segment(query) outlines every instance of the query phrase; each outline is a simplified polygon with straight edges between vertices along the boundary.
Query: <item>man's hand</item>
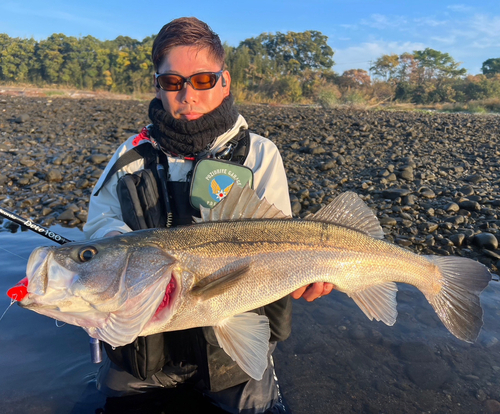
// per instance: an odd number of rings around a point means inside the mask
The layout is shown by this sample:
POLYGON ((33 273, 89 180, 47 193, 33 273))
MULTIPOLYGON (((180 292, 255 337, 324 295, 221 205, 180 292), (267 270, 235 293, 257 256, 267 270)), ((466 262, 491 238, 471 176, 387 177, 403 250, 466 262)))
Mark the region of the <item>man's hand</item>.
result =
POLYGON ((302 287, 291 293, 291 295, 294 299, 298 299, 302 297, 307 301, 311 302, 320 297, 330 294, 334 287, 334 285, 330 283, 317 282, 306 286, 302 287))

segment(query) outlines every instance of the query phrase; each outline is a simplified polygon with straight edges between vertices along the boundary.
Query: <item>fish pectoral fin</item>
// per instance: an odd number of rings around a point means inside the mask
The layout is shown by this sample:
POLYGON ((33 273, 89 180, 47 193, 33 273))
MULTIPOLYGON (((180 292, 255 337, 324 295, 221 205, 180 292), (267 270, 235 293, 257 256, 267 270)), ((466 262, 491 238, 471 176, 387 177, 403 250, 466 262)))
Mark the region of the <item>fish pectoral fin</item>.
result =
POLYGON ((216 326, 214 326, 214 331, 220 347, 240 366, 243 371, 256 380, 261 380, 264 372, 268 364, 268 355, 270 332, 269 321, 266 316, 257 314, 252 312, 247 312, 226 319, 216 326))
POLYGON ((191 294, 198 297, 202 300, 206 300, 223 293, 234 284, 250 270, 250 264, 247 259, 242 263, 232 263, 220 269, 196 283, 191 290, 191 294))
POLYGON ((355 302, 370 320, 376 319, 375 320, 384 322, 387 325, 392 326, 396 322, 397 314, 397 303, 396 298, 397 290, 397 285, 393 282, 387 282, 387 283, 376 285, 355 293, 348 294, 355 302))

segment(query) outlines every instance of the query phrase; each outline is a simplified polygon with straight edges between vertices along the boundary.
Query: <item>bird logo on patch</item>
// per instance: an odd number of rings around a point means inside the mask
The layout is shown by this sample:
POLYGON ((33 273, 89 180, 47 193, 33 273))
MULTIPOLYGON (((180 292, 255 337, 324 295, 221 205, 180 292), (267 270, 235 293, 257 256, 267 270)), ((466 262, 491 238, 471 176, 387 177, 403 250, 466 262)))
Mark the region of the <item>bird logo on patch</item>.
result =
MULTIPOLYGON (((214 177, 210 184, 212 192, 212 196, 216 201, 220 201, 226 197, 234 184, 234 182, 232 179, 230 184, 225 180, 223 180, 227 182, 225 183, 218 183, 214 177), (224 185, 225 187, 223 190, 220 185, 224 185)), ((229 178, 230 177, 224 176, 225 178, 229 178)), ((215 177, 218 178, 220 177, 215 177)))

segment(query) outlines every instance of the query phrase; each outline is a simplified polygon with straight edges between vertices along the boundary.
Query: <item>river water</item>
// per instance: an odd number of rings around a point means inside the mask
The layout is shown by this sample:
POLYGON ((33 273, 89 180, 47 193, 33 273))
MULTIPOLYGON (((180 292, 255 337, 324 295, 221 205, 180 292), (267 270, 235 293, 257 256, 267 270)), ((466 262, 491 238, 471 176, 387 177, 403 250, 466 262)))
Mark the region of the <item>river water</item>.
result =
MULTIPOLYGON (((279 344, 274 357, 282 391, 294 413, 470 413, 493 412, 500 404, 500 283, 492 281, 482 296, 485 325, 475 345, 461 342, 449 334, 420 293, 412 287, 399 284, 398 303, 399 318, 395 326, 389 327, 377 322, 370 322, 347 296, 338 292, 309 304, 301 300, 294 302, 293 332, 288 340, 279 344)), ((68 325, 57 327, 54 320, 23 309, 14 305, 6 313, 0 324, 0 413, 70 413, 74 414, 93 413, 104 404, 104 398, 97 393, 93 382, 98 366, 90 362, 88 335, 81 329, 68 325)), ((0 229, 0 291, 5 292, 24 277, 27 258, 35 247, 54 243, 30 231, 7 232, 5 224, 0 229)), ((84 239, 79 229, 55 226, 50 229, 72 240, 84 239)), ((11 300, 4 294, 0 299, 1 312, 9 306, 11 300)))

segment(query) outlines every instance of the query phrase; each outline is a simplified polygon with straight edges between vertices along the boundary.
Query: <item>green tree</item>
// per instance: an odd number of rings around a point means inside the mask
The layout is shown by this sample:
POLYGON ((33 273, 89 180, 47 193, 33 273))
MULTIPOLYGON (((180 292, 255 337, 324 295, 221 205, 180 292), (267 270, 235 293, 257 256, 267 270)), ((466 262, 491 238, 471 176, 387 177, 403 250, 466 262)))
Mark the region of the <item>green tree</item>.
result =
POLYGON ((151 59, 150 59, 152 47, 152 41, 148 41, 145 43, 141 43, 137 45, 131 50, 130 59, 130 64, 128 68, 132 85, 132 91, 135 93, 151 90, 153 86, 152 71, 153 73, 153 65, 151 59))
POLYGON ((317 31, 306 31, 304 32, 287 32, 286 34, 278 32, 274 35, 269 35, 265 44, 269 57, 276 61, 277 65, 280 70, 295 74, 306 69, 313 69, 318 70, 331 68, 334 64, 332 58, 334 53, 331 47, 327 43, 328 37, 317 31))
POLYGON ((57 84, 60 80, 60 76, 61 68, 64 62, 64 57, 62 53, 63 47, 66 37, 64 34, 53 34, 46 39, 39 42, 35 51, 36 57, 40 64, 41 76, 42 80, 48 83, 57 84))
POLYGON ((61 43, 61 53, 63 57, 63 62, 61 66, 59 77, 59 83, 63 84, 67 86, 72 86, 78 88, 83 88, 83 78, 82 67, 84 58, 81 51, 82 42, 78 38, 72 37, 65 37, 61 43))
POLYGON ((121 36, 122 35, 119 36, 113 40, 114 45, 120 50, 125 48, 126 49, 131 49, 135 47, 141 43, 138 40, 131 38, 127 36, 121 36))
POLYGON ((4 81, 19 82, 28 82, 33 74, 33 70, 36 66, 36 63, 33 58, 35 47, 35 43, 34 39, 24 39, 16 38, 12 39, 3 34, 0 37, 0 44, 1 48, 0 55, 0 76, 4 81))
POLYGON ((260 69, 262 74, 272 72, 276 75, 296 74, 307 69, 321 70, 331 68, 334 64, 332 58, 334 53, 331 47, 327 43, 328 37, 317 31, 306 31, 304 32, 287 32, 286 34, 278 32, 276 34, 264 33, 254 38, 247 39, 239 44, 238 48, 248 47, 248 53, 250 57, 250 63, 255 65, 258 61, 261 65, 260 69))
POLYGON ((82 86, 88 89, 92 89, 95 87, 106 87, 106 84, 103 73, 109 70, 109 50, 102 47, 102 43, 97 39, 89 35, 80 39, 80 48, 79 59, 82 76, 82 86))
MULTIPOLYGON (((0 33, 0 51, 4 51, 5 50, 9 47, 13 40, 6 34, 0 33)), ((7 80, 7 78, 4 74, 3 65, 5 64, 4 61, 3 52, 0 52, 0 80, 5 81, 7 80)))
POLYGON ((107 82, 112 79, 111 90, 123 93, 137 93, 151 90, 153 84, 152 77, 153 68, 151 60, 151 51, 154 38, 150 37, 145 38, 142 42, 127 37, 119 36, 113 41, 107 44, 111 48, 109 56, 110 67, 109 74, 105 70, 107 82))
POLYGON ((485 75, 490 75, 500 73, 500 58, 491 58, 483 62, 482 67, 482 73, 485 75))
POLYGON ((418 75, 418 63, 413 54, 405 52, 398 56, 397 54, 383 55, 375 61, 374 65, 370 69, 375 75, 383 78, 384 80, 392 85, 396 85, 402 82, 413 83, 417 81, 418 75))
POLYGON ((465 68, 459 68, 461 62, 455 62, 453 58, 448 53, 444 53, 427 47, 424 51, 414 51, 413 55, 418 64, 418 68, 419 84, 427 82, 431 80, 437 80, 439 84, 445 79, 451 79, 460 77, 465 75, 467 71, 465 68))
POLYGON ((246 51, 241 53, 249 57, 247 68, 244 69, 245 73, 245 84, 252 86, 258 85, 264 77, 269 77, 276 73, 276 60, 271 59, 266 46, 274 35, 266 33, 263 33, 255 38, 246 39, 245 41, 241 42, 236 51, 237 54, 246 49, 246 51))
POLYGON ((418 76, 418 63, 415 59, 414 55, 406 52, 399 56, 399 67, 397 75, 398 82, 405 82, 411 84, 416 83, 418 76))
POLYGON ((370 71, 373 71, 375 75, 382 77, 386 82, 394 83, 395 78, 397 74, 400 63, 399 56, 396 54, 389 55, 384 55, 377 59, 372 67, 370 67, 370 71))
POLYGON ((224 46, 226 53, 226 69, 228 69, 231 75, 232 85, 238 87, 245 84, 246 76, 246 69, 249 67, 251 60, 249 49, 246 45, 236 48, 230 46, 226 44, 224 46))
POLYGON ((244 47, 248 48, 249 54, 254 57, 257 56, 263 56, 269 57, 268 52, 266 46, 270 38, 274 35, 267 33, 263 33, 259 35, 259 36, 242 41, 238 47, 238 49, 244 47))
POLYGON ((500 98, 500 75, 494 75, 494 74, 487 76, 483 74, 479 74, 477 75, 469 75, 460 83, 457 82, 454 86, 458 94, 462 96, 462 101, 481 100, 491 98, 500 98))

